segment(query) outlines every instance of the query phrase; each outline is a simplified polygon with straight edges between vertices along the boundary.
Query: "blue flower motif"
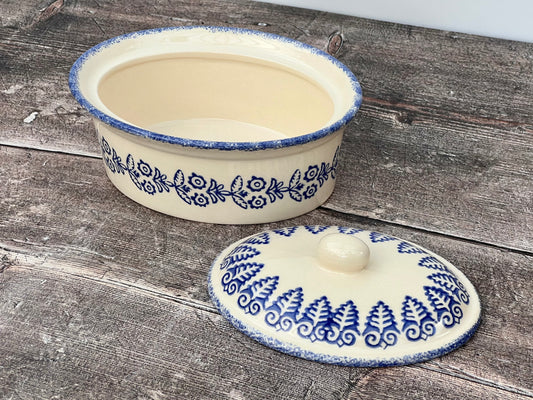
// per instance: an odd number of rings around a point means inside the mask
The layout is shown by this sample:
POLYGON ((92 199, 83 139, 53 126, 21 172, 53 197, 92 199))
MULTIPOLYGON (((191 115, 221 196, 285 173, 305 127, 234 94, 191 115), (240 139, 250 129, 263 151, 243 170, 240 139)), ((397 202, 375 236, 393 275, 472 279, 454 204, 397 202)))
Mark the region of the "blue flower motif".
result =
POLYGON ((201 193, 196 193, 195 195, 191 197, 192 200, 196 206, 205 207, 209 204, 209 200, 208 197, 201 193))
POLYGON ((310 184, 306 189, 303 194, 305 199, 308 199, 312 197, 316 194, 318 188, 316 184, 310 184))
POLYGON ((313 180, 317 177, 319 173, 319 169, 317 165, 311 165, 313 166, 309 166, 307 171, 305 172, 304 179, 308 182, 312 181, 313 180))
POLYGON ((137 167, 138 169, 143 175, 148 177, 151 176, 152 172, 151 166, 142 160, 141 160, 137 163, 137 167))
POLYGON ((201 176, 193 172, 189 178, 188 181, 191 186, 197 189, 203 189, 206 185, 206 180, 201 176))
MULTIPOLYGON (((158 193, 170 193, 172 187, 178 195, 187 205, 194 205, 204 207, 228 200, 233 200, 234 204, 246 210, 260 209, 277 201, 287 197, 297 202, 316 196, 317 191, 329 178, 334 179, 334 174, 337 163, 338 148, 331 163, 323 162, 294 170, 289 181, 285 181, 274 177, 264 177, 252 175, 248 180, 243 179, 242 175, 236 175, 229 185, 217 182, 213 177, 200 175, 194 172, 184 173, 181 169, 177 169, 172 180, 168 180, 168 175, 159 169, 157 165, 150 164, 140 159, 135 160, 131 154, 127 155, 124 163, 122 158, 104 137, 100 137, 100 145, 103 159, 109 172, 129 176, 136 188, 151 195, 158 193)), ((413 253, 410 249, 398 248, 399 253, 413 253)))
POLYGON ((263 178, 254 176, 252 176, 252 177, 247 183, 247 187, 253 192, 257 192, 263 190, 266 186, 266 182, 263 178))
POLYGON ((258 209, 262 208, 267 204, 267 200, 265 197, 261 196, 253 196, 252 199, 248 200, 248 203, 252 209, 258 209))
POLYGON ((144 180, 142 184, 143 191, 151 195, 153 195, 156 193, 156 189, 155 185, 151 182, 146 180, 144 180))

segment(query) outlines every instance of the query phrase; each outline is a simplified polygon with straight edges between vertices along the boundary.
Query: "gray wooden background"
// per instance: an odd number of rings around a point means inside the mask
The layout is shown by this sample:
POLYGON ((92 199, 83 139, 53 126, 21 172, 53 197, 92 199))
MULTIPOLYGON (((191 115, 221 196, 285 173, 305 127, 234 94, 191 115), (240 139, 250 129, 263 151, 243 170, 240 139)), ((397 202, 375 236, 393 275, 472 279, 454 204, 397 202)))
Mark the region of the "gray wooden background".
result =
POLYGON ((217 1, 45 0, 2 0, 0 14, 0 399, 453 399, 523 399, 533 397, 532 283, 533 237, 533 44, 438 31, 242 0, 217 1), (220 25, 256 29, 287 36, 326 50, 331 33, 340 31, 346 41, 336 56, 358 76, 365 94, 362 109, 346 131, 335 193, 322 208, 292 220, 256 226, 225 226, 196 223, 169 217, 139 206, 119 193, 106 178, 91 120, 70 95, 66 79, 71 65, 86 49, 113 36, 141 29, 183 25, 220 25), (478 289, 483 307, 481 327, 468 344, 452 353, 417 365, 381 369, 341 367, 306 361, 270 350, 236 331, 214 308, 206 291, 206 276, 213 258, 231 242, 264 229, 301 224, 333 224, 362 227, 402 237, 437 252, 457 265, 478 289))

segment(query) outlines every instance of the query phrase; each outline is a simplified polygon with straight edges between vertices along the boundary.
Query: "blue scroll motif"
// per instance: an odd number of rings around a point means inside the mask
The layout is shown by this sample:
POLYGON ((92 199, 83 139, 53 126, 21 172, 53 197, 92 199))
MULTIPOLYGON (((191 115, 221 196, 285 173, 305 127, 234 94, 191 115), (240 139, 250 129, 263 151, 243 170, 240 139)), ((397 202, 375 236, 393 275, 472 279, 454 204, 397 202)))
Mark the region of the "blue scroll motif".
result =
POLYGON ((300 169, 296 169, 292 174, 288 182, 275 177, 262 177, 253 175, 249 177, 238 175, 232 178, 229 186, 210 177, 206 177, 196 172, 187 172, 181 169, 177 169, 171 178, 165 174, 156 166, 150 164, 142 159, 136 160, 132 154, 128 154, 125 164, 115 149, 110 146, 105 137, 101 137, 100 145, 104 163, 112 174, 129 175, 132 182, 140 191, 152 196, 162 193, 170 193, 172 188, 183 202, 190 206, 207 207, 230 200, 239 207, 246 210, 261 209, 286 197, 296 202, 301 202, 315 196, 328 179, 335 179, 338 162, 339 148, 338 146, 331 161, 309 166, 303 174, 300 169))
POLYGON ((289 331, 293 326, 297 318, 297 314, 303 301, 303 291, 301 287, 290 290, 279 296, 270 307, 266 309, 265 321, 268 325, 272 326, 278 330, 289 331))
POLYGON ((398 339, 399 332, 395 318, 393 313, 389 306, 382 301, 379 301, 371 310, 366 319, 365 329, 363 332, 364 339, 366 344, 371 347, 380 347, 384 348, 395 345, 398 339))
POLYGON ((412 341, 425 340, 436 333, 436 322, 432 317, 430 312, 424 304, 417 299, 410 296, 406 296, 404 301, 402 304, 402 321, 403 323, 402 330, 405 334, 408 340, 412 341))
MULTIPOLYGON (((221 280, 222 288, 227 295, 236 297, 238 306, 246 313, 262 318, 265 324, 278 331, 292 332, 311 342, 323 342, 337 347, 352 346, 359 342, 371 348, 382 349, 396 345, 402 336, 409 341, 424 341, 435 334, 438 326, 450 328, 460 323, 463 315, 461 304, 468 304, 469 296, 465 288, 450 270, 443 263, 420 248, 391 236, 370 232, 368 237, 373 243, 399 242, 395 246, 399 255, 412 254, 420 256, 418 265, 431 271, 427 278, 429 284, 423 287, 425 298, 421 299, 406 295, 401 304, 401 314, 398 320, 391 306, 380 299, 363 318, 355 302, 350 298, 335 308, 326 295, 304 302, 305 292, 301 286, 276 292, 280 280, 279 276, 260 276, 264 265, 253 260, 261 254, 262 246, 270 244, 274 236, 289 237, 299 232, 315 235, 332 228, 328 226, 314 225, 312 226, 283 228, 258 234, 247 239, 225 256, 219 269, 224 270, 221 280)), ((362 229, 337 227, 337 232, 349 235, 360 233, 362 229)), ((262 182, 258 182, 253 188, 260 188, 262 182)), ((311 171, 308 178, 312 178, 315 172, 311 171)))

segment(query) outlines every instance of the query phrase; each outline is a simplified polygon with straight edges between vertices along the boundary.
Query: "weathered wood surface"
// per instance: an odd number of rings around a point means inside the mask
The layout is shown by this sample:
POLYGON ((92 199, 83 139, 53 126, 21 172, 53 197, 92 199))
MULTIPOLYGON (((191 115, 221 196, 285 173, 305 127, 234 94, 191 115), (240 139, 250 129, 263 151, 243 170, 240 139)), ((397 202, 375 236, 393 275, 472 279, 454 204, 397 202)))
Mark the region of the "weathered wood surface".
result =
POLYGON ((67 3, 54 17, 37 23, 39 11, 26 7, 21 8, 35 17, 7 18, 10 23, 1 28, 3 57, 1 98, 7 104, 0 143, 80 154, 98 155, 90 120, 68 93, 67 76, 70 66, 83 51, 103 40, 129 31, 169 25, 198 24, 225 25, 261 29, 295 38, 323 49, 331 32, 342 31, 347 40, 338 56, 361 80, 365 96, 361 112, 348 129, 342 155, 344 165, 338 189, 326 206, 334 210, 431 230, 521 250, 533 251, 532 231, 533 225, 530 177, 533 173, 533 106, 533 45, 376 22, 311 11, 246 2, 140 3, 100 2, 67 3), (34 112, 38 113, 31 124, 22 121, 34 112))
POLYGON ((0 398, 265 399, 321 399, 426 398, 519 399, 533 397, 532 299, 533 223, 533 45, 410 27, 305 10, 241 1, 160 2, 92 1, 3 2, 0 24, 0 275, 0 398), (346 40, 338 56, 359 76, 366 96, 360 113, 347 130, 336 191, 324 207, 294 220, 256 226, 215 226, 179 220, 145 209, 121 195, 105 177, 90 119, 69 95, 66 78, 71 64, 87 48, 107 38, 138 29, 185 24, 228 25, 276 32, 325 49, 330 32, 341 30, 346 40), (233 329, 210 304, 205 280, 211 260, 229 243, 260 230, 295 224, 334 224, 359 226, 396 235, 429 248, 458 265, 479 290, 483 308, 483 322, 470 343, 447 356, 413 366, 382 369, 334 367, 297 359, 265 348, 233 329))

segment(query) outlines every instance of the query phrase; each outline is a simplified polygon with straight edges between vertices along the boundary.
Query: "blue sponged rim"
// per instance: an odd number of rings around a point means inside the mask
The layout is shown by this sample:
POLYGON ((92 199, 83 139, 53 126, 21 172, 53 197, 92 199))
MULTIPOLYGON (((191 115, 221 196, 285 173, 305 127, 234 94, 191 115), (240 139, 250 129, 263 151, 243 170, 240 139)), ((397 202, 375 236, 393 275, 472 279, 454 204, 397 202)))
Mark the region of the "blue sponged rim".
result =
POLYGON ((382 358, 368 358, 349 356, 341 356, 326 354, 305 349, 295 345, 280 340, 266 334, 244 323, 233 315, 223 304, 215 293, 212 277, 212 273, 216 263, 216 260, 211 266, 208 276, 208 291, 212 301, 221 313, 233 326, 246 335, 260 343, 275 350, 297 357, 322 363, 344 366, 359 367, 380 367, 399 366, 413 364, 429 360, 446 354, 462 346, 469 340, 479 327, 481 320, 481 314, 472 327, 459 337, 443 346, 429 351, 414 353, 398 357, 382 358))
POLYGON ((112 38, 93 47, 80 56, 72 66, 69 76, 69 87, 75 99, 96 118, 107 124, 120 130, 136 136, 148 138, 159 142, 179 145, 194 148, 224 150, 253 150, 275 149, 299 145, 314 141, 327 136, 338 130, 348 123, 355 115, 361 104, 362 98, 362 92, 360 84, 352 72, 343 64, 325 52, 314 47, 289 38, 270 33, 246 29, 226 27, 186 26, 188 27, 167 27, 134 32, 112 38), (122 41, 142 36, 156 34, 167 31, 191 30, 196 29, 212 32, 229 32, 241 35, 253 35, 270 40, 274 40, 289 44, 326 59, 345 73, 351 83, 354 92, 353 103, 343 117, 334 123, 320 130, 307 134, 291 138, 256 142, 228 142, 187 139, 157 133, 137 127, 116 119, 98 109, 85 98, 80 89, 79 82, 79 74, 86 61, 102 50, 122 41))

